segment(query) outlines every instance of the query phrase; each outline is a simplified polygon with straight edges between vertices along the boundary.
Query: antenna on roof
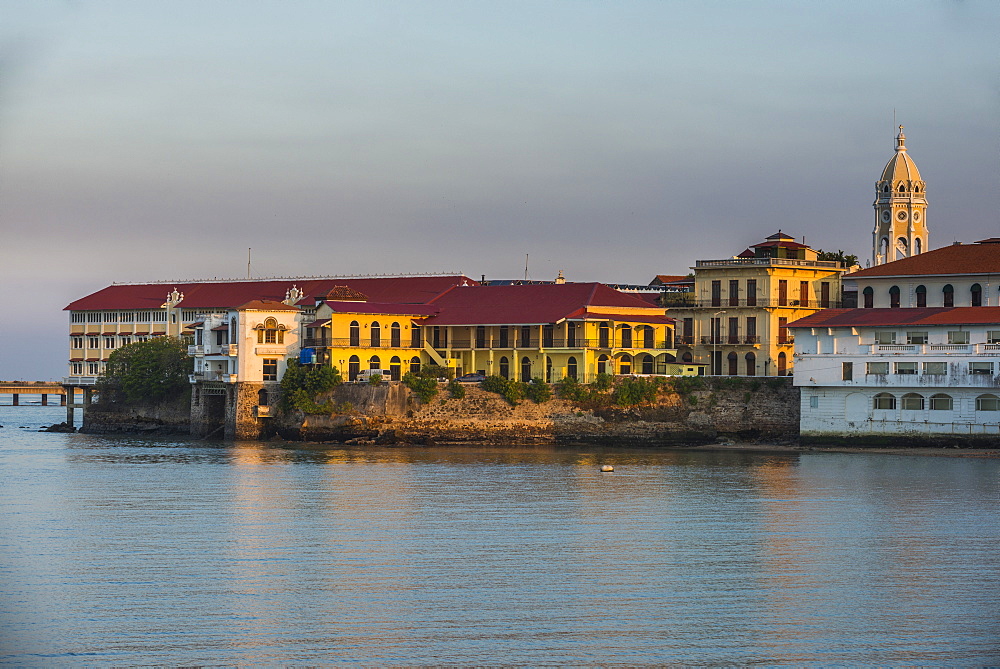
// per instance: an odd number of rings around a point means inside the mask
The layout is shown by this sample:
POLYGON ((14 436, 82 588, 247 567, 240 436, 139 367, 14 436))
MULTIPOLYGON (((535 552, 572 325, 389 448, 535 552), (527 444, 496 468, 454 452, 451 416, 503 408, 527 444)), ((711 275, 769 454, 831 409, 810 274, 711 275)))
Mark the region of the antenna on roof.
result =
POLYGON ((529 276, 528 268, 528 264, 529 254, 526 253, 525 268, 524 280, 527 281, 529 276))
POLYGON ((251 277, 251 253, 252 249, 248 247, 248 252, 247 275, 248 281, 251 277))

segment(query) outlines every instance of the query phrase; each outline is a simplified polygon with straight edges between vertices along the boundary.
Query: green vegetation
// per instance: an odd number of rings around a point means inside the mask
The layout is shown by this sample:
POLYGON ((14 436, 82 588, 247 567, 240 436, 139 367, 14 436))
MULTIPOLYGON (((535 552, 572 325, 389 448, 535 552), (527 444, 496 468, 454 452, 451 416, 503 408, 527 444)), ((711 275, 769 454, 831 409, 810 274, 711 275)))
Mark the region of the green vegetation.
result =
POLYGON ((604 391, 610 390, 614 382, 614 375, 603 373, 598 373, 592 386, 595 390, 604 391))
POLYGON ((466 389, 457 379, 451 379, 447 385, 446 388, 451 398, 456 399, 463 399, 466 395, 466 389))
POLYGON ((376 386, 380 385, 383 380, 383 376, 380 374, 375 374, 368 377, 368 381, 369 385, 376 386))
POLYGON ((828 252, 821 250, 817 250, 817 259, 821 261, 837 261, 846 264, 847 267, 851 267, 858 264, 858 258, 855 254, 847 255, 842 249, 835 252, 828 252))
POLYGON ((527 398, 538 404, 549 401, 552 397, 552 392, 550 387, 542 378, 533 378, 530 384, 526 384, 525 394, 527 398))
POLYGON ((294 358, 288 360, 286 371, 281 380, 282 396, 280 407, 283 412, 294 409, 309 414, 327 414, 332 413, 337 409, 331 399, 321 404, 316 402, 317 396, 341 384, 342 379, 337 369, 329 366, 323 366, 313 369, 305 368, 294 358))
POLYGON ((156 337, 147 341, 129 344, 113 351, 108 360, 105 371, 98 381, 97 388, 102 402, 156 402, 181 398, 190 392, 189 374, 193 372, 193 359, 187 355, 187 345, 184 341, 170 337, 156 337))
POLYGON ((664 377, 640 378, 626 377, 615 386, 612 395, 612 402, 618 406, 631 406, 654 401, 661 387, 668 383, 664 377))
POLYGON ((567 376, 555 383, 556 394, 559 398, 577 402, 582 402, 591 398, 591 392, 588 387, 580 383, 576 378, 567 376))
POLYGON ((512 406, 517 406, 520 400, 526 396, 526 388, 527 384, 514 380, 505 378, 501 376, 494 375, 487 377, 481 384, 481 388, 487 391, 496 393, 500 395, 512 406))
MULTIPOLYGON (((402 382, 415 393, 422 403, 428 403, 438 394, 438 384, 436 376, 425 376, 411 372, 406 374, 402 378, 402 382)), ((421 373, 425 372, 422 368, 421 373)))

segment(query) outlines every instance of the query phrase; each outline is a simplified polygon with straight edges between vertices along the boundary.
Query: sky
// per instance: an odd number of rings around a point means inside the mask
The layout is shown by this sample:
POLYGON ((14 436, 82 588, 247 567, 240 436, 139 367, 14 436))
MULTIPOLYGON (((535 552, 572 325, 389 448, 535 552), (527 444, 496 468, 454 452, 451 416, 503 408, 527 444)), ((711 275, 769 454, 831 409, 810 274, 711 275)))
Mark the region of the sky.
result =
POLYGON ((461 272, 471 277, 506 278, 534 278, 645 284, 657 274, 685 274, 697 259, 728 258, 780 229, 814 247, 871 257, 874 185, 894 149, 895 124, 904 124, 908 149, 928 186, 930 247, 1000 235, 1000 4, 994 0, 871 2, 461 1, 0 0, 0 379, 57 380, 67 373, 67 303, 113 283, 246 276, 249 247, 253 277, 461 272))

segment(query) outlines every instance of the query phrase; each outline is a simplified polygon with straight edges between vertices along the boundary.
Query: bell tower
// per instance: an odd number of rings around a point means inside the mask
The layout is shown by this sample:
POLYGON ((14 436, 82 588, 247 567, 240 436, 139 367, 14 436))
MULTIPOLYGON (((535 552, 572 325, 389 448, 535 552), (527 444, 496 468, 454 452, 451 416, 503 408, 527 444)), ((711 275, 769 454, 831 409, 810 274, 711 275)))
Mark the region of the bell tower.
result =
POLYGON ((924 183, 915 164, 907 152, 902 124, 896 139, 895 155, 890 159, 883 170, 880 180, 876 182, 876 198, 873 204, 875 212, 875 226, 873 234, 873 265, 879 265, 928 251, 928 233, 925 219, 927 204, 924 183))

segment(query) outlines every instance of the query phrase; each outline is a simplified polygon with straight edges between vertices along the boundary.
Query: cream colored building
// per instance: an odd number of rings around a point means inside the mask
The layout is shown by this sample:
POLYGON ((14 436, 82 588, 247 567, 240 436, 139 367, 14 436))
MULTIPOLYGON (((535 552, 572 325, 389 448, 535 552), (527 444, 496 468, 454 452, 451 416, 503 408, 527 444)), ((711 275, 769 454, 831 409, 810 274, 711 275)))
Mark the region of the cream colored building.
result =
POLYGON ((695 288, 693 293, 664 297, 668 316, 676 319, 678 362, 707 362, 710 374, 750 376, 783 376, 791 373, 794 340, 786 324, 826 308, 840 306, 841 277, 849 268, 839 261, 818 261, 816 251, 780 231, 737 256, 716 260, 699 260, 694 267, 695 288))
POLYGON ((880 265, 923 253, 929 249, 926 219, 926 186, 914 162, 907 152, 902 124, 896 139, 895 153, 885 166, 880 179, 876 183, 876 198, 873 204, 875 211, 875 226, 873 234, 873 265, 880 265))

